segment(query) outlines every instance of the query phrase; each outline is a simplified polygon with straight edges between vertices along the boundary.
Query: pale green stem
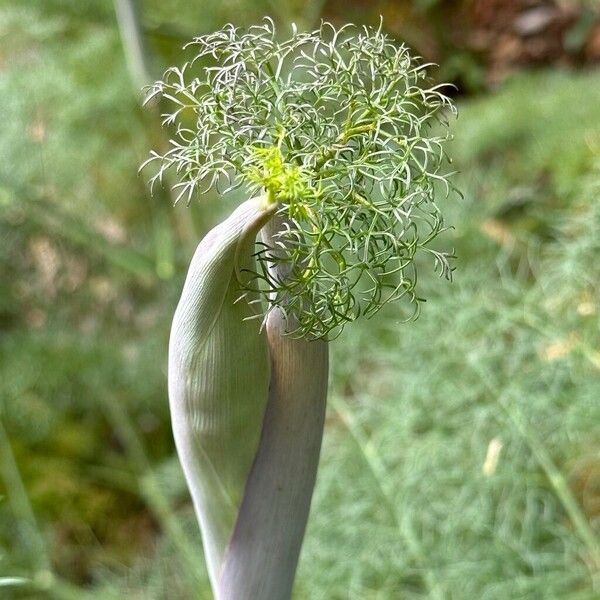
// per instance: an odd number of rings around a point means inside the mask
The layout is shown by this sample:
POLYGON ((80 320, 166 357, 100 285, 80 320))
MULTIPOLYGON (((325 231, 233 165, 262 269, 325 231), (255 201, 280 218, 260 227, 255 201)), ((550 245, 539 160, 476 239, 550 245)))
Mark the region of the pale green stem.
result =
MULTIPOLYGON (((218 600, 286 600, 290 598, 314 488, 323 432, 328 380, 328 342, 294 339, 284 334, 294 326, 278 308, 271 308, 266 324, 271 362, 271 380, 261 440, 253 467, 249 475, 232 538, 228 546, 216 596, 218 600)), ((263 227, 262 240, 274 248, 273 237, 282 225, 276 216, 263 227)), ((271 265, 272 276, 286 277, 280 265, 271 265)))
POLYGON ((34 568, 36 572, 51 575, 50 561, 43 535, 39 528, 32 506, 13 453, 10 441, 2 423, 0 419, 0 467, 8 495, 8 499, 11 508, 20 525, 25 529, 23 537, 30 546, 29 556, 35 561, 34 568))
POLYGON ((136 89, 138 92, 153 82, 152 73, 152 69, 149 56, 145 46, 144 37, 140 23, 139 14, 139 8, 137 4, 137 0, 114 0, 114 4, 122 42, 129 71, 136 89))
MULTIPOLYGON (((141 95, 144 89, 154 82, 153 56, 146 43, 141 20, 141 12, 138 0, 113 0, 123 49, 130 77, 136 94, 141 95)), ((169 200, 173 205, 175 198, 172 191, 172 185, 168 185, 169 193, 158 189, 156 203, 149 203, 154 231, 155 269, 158 276, 163 279, 169 279, 174 273, 174 243, 169 219, 174 219, 180 234, 185 242, 190 243, 195 237, 193 222, 187 214, 184 220, 178 212, 172 213, 165 210, 169 200)), ((160 142, 159 146, 164 150, 169 146, 163 130, 159 126, 161 118, 160 109, 157 105, 153 104, 147 108, 152 118, 151 127, 160 142)), ((168 173, 166 179, 171 180, 168 173)))
POLYGON ((15 517, 21 526, 23 537, 29 545, 29 555, 34 561, 33 567, 34 571, 32 578, 23 585, 23 589, 33 589, 46 596, 60 600, 87 600, 91 595, 62 580, 53 573, 44 537, 39 528, 35 514, 16 461, 9 438, 1 420, 0 421, 0 469, 7 493, 9 503, 15 517))

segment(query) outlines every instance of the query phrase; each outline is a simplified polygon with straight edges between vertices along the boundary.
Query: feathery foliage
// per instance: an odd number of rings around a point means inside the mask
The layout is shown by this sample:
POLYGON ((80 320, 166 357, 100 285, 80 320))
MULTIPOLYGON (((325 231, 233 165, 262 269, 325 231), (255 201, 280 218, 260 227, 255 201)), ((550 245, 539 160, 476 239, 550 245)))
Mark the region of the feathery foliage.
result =
POLYGON ((151 181, 161 180, 166 170, 175 169, 180 178, 177 198, 188 200, 213 188, 224 194, 240 187, 249 195, 264 194, 268 203, 276 203, 284 224, 272 248, 263 244, 257 254, 259 266, 252 280, 272 304, 295 316, 299 327, 290 333, 308 337, 335 337, 349 321, 376 313, 387 302, 404 298, 417 314, 418 301, 415 256, 420 251, 431 254, 440 273, 450 277, 449 253, 436 251, 431 244, 445 224, 434 199, 438 187, 450 192, 443 145, 448 133, 438 126, 454 108, 439 86, 430 85, 424 64, 412 58, 405 46, 396 44, 379 29, 345 26, 338 30, 326 22, 316 31, 301 33, 294 26, 291 38, 278 43, 273 22, 266 18, 263 24, 243 31, 230 26, 190 42, 197 54, 190 63, 168 69, 163 78, 151 88, 148 100, 161 95, 173 108, 164 118, 164 125, 176 125, 176 134, 165 154, 153 152, 148 162, 157 161, 161 164, 151 181), (286 278, 274 278, 269 265, 284 263, 286 278))

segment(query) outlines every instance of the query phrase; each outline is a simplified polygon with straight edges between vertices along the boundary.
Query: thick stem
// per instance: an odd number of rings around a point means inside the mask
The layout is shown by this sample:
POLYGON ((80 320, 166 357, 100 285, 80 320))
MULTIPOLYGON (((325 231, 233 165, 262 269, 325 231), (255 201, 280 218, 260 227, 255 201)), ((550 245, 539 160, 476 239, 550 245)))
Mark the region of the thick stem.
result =
MULTIPOLYGON (((226 551, 216 596, 218 600, 289 600, 291 592, 315 483, 324 424, 328 376, 328 343, 323 341, 309 341, 283 336, 289 326, 282 312, 274 307, 267 318, 267 332, 271 362, 271 377, 268 402, 258 452, 249 476, 231 541, 226 551)), ((272 237, 281 223, 274 219, 263 228, 263 239, 272 246, 272 237)))

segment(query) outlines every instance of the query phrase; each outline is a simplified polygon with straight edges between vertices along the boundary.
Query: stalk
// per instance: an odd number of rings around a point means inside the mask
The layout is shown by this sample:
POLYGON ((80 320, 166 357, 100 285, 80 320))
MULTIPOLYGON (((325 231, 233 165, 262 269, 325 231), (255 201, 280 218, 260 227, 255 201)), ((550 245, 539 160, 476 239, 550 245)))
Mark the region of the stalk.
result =
MULTIPOLYGON (((310 341, 288 337, 284 334, 296 326, 275 306, 268 314, 266 326, 271 363, 270 387, 261 440, 253 467, 249 477, 233 535, 227 551, 217 594, 218 600, 287 600, 290 596, 315 484, 324 424, 328 377, 328 343, 322 340, 310 341)), ((278 230, 279 219, 275 217, 262 229, 263 241, 274 248, 273 234, 278 230)), ((280 265, 272 265, 273 276, 285 276, 280 265)))

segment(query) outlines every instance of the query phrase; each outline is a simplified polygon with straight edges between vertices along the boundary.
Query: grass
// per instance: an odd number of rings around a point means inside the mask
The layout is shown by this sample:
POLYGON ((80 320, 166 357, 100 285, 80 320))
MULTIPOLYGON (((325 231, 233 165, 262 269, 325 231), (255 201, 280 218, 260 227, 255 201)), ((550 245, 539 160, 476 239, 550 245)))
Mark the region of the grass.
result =
MULTIPOLYGON (((349 327, 333 345, 331 393, 322 460, 296 586, 297 600, 453 598, 590 600, 600 595, 600 407, 599 256, 600 248, 600 76, 596 73, 544 72, 517 76, 496 93, 462 102, 453 152, 465 198, 445 206, 458 259, 455 282, 423 279, 428 301, 418 322, 402 325, 391 306, 373 320, 349 327)), ((11 66, 0 92, 14 119, 4 122, 0 190, 0 458, 0 587, 16 598, 164 599, 210 597, 194 517, 174 454, 166 404, 165 363, 168 327, 190 253, 184 243, 171 248, 176 229, 160 207, 143 212, 144 191, 133 176, 146 135, 132 108, 116 113, 112 127, 84 137, 78 130, 98 110, 105 118, 127 89, 126 76, 117 69, 113 91, 93 95, 110 81, 115 66, 97 72, 91 89, 89 55, 74 43, 72 54, 51 54, 57 62, 40 74, 39 94, 54 98, 40 118, 48 130, 46 147, 16 125, 36 117, 35 104, 9 96, 9 79, 26 84, 23 67, 11 66), (59 157, 61 146, 81 138, 82 145, 59 157), (53 86, 66 67, 76 75, 53 86), (73 182, 72 161, 86 175, 73 182), (45 147, 46 172, 35 168, 45 147), (125 240, 108 232, 125 228, 125 240)), ((96 50, 110 57, 116 38, 90 28, 96 50)), ((36 23, 14 11, 10 22, 25 40, 36 23)), ((204 231, 219 217, 213 210, 193 217, 204 231)), ((58 16, 37 33, 67 26, 58 16)))

